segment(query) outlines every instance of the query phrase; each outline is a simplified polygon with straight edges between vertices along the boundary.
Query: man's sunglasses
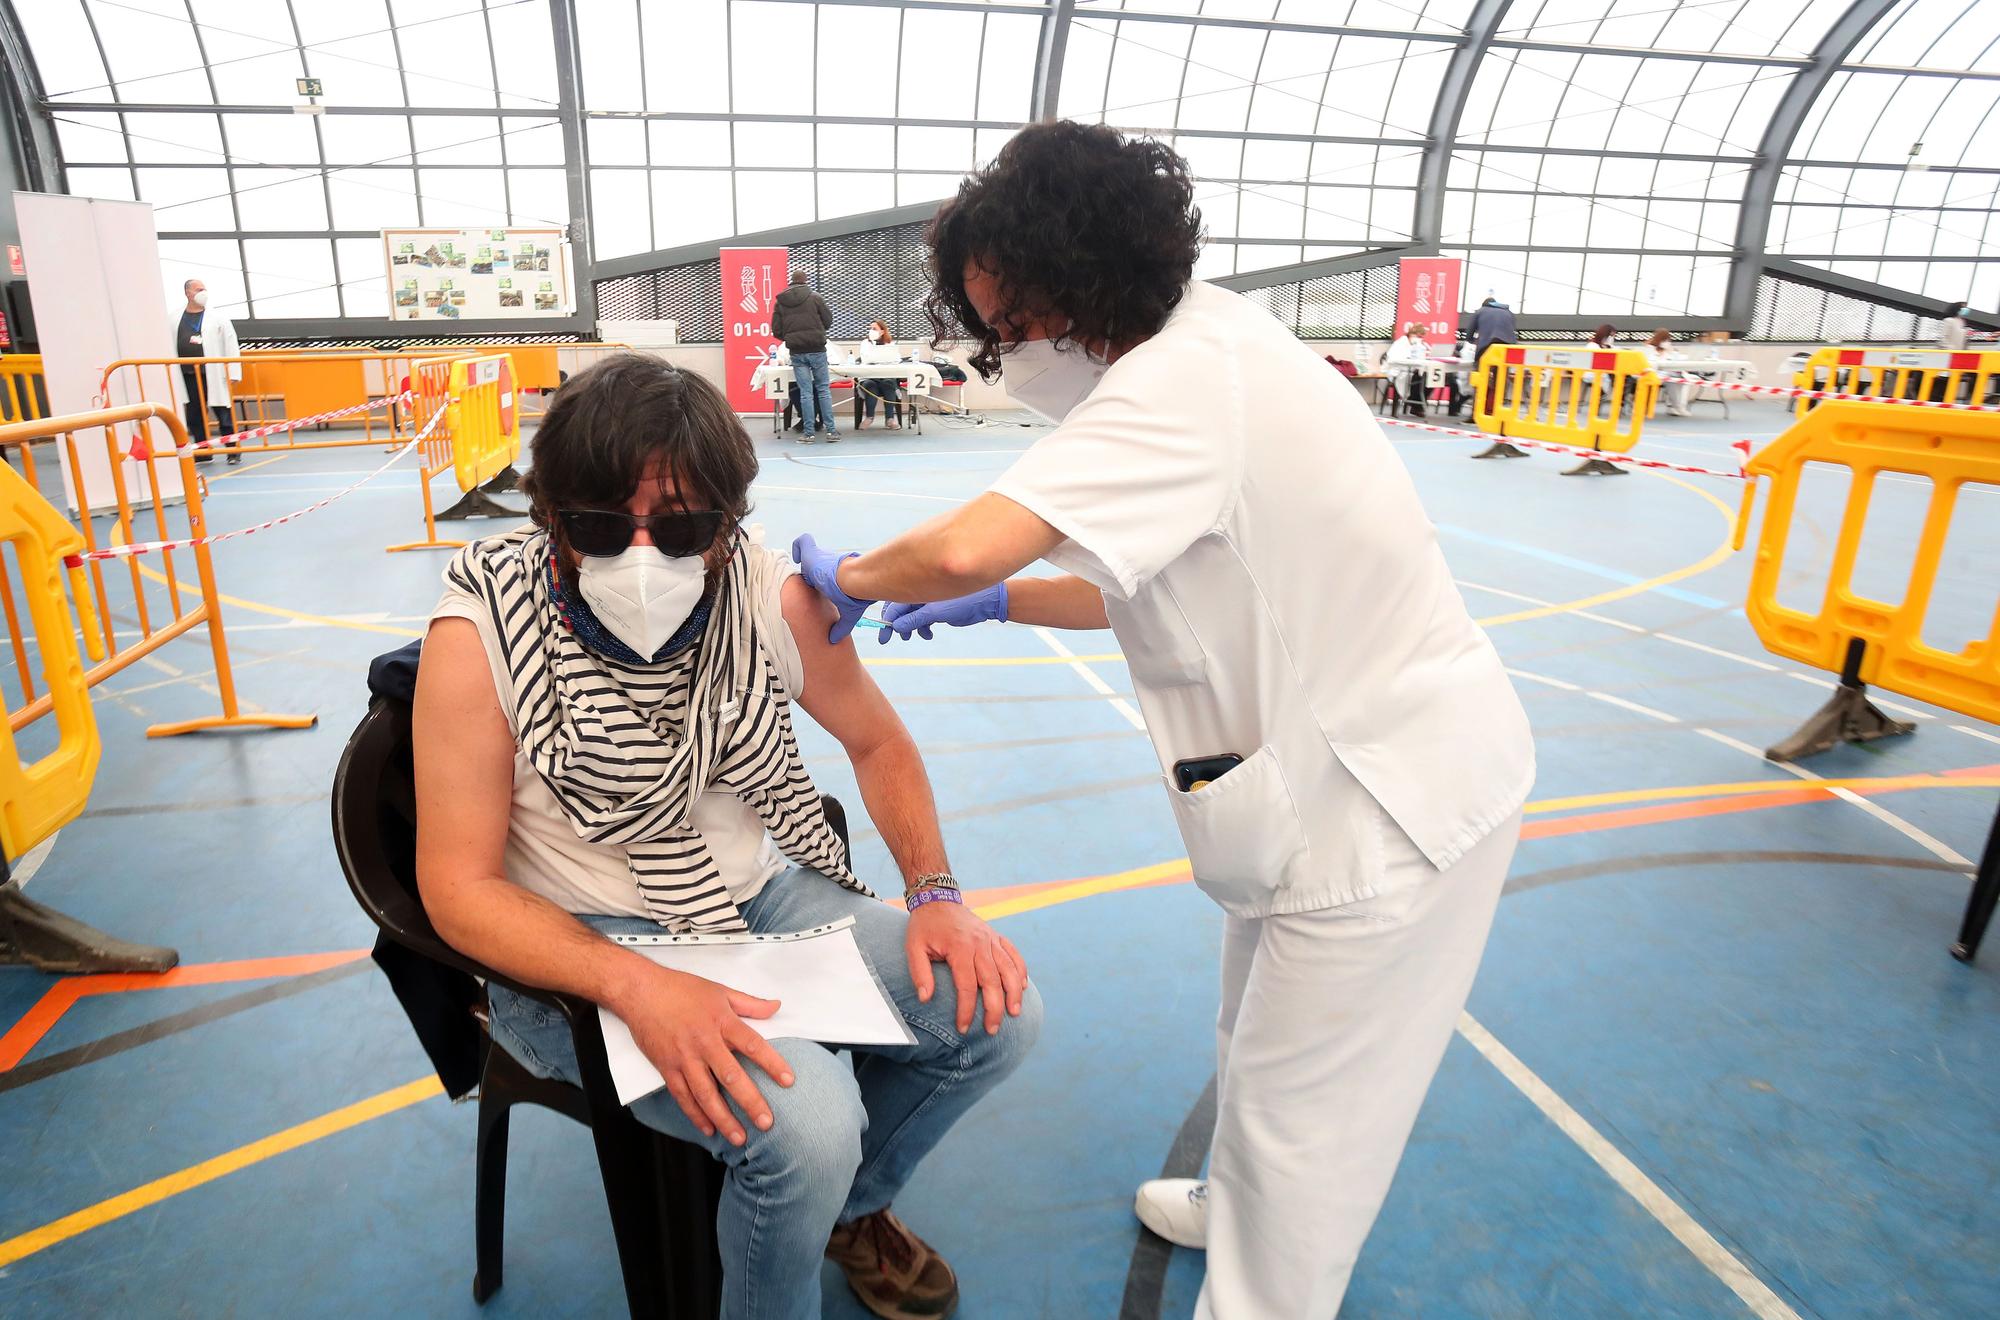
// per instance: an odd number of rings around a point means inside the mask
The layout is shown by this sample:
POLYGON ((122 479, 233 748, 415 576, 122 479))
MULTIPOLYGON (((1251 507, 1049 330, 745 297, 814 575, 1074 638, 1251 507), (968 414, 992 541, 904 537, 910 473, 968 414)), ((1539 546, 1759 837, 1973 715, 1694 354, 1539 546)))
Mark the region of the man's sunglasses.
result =
POLYGON ((639 516, 620 511, 565 508, 557 512, 569 545, 581 555, 599 557, 617 556, 630 546, 637 528, 644 526, 654 545, 667 557, 677 558, 701 554, 715 542, 726 516, 720 511, 678 511, 639 516))

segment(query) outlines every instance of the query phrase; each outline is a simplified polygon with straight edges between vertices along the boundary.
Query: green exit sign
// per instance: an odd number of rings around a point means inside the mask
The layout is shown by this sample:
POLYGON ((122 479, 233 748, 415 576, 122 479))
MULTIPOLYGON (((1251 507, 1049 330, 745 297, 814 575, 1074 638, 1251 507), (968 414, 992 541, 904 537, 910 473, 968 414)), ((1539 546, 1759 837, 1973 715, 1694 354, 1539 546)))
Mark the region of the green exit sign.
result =
POLYGON ((324 95, 322 81, 316 78, 301 78, 296 80, 297 93, 302 96, 315 97, 324 95))

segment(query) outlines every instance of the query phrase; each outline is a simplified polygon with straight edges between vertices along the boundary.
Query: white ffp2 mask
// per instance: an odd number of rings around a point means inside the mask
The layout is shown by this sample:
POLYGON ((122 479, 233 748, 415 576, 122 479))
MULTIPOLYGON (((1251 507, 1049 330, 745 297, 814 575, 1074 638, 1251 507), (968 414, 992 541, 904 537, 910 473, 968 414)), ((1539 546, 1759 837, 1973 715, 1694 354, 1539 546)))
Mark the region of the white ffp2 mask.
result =
POLYGON ((208 296, 205 290, 194 294, 192 300, 195 306, 199 308, 205 308, 208 302, 208 296))
POLYGON ((1073 342, 1058 349, 1053 340, 1022 341, 1001 351, 1002 383, 1010 398, 1057 424, 1092 392, 1108 367, 1073 342))
POLYGON ((645 660, 651 661, 686 620, 702 596, 706 579, 706 563, 700 555, 670 558, 652 546, 631 545, 615 557, 581 556, 578 574, 579 591, 603 626, 645 660))

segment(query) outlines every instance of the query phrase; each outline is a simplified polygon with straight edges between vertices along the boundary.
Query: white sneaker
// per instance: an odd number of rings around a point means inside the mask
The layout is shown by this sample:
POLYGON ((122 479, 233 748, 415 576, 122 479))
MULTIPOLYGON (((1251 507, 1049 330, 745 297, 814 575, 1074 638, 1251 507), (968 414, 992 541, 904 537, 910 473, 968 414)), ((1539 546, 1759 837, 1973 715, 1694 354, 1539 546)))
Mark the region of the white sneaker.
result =
POLYGON ((1149 1180, 1141 1185, 1135 1199, 1135 1213, 1143 1225, 1157 1235, 1179 1246, 1195 1249, 1205 1249, 1208 1206, 1208 1186, 1205 1180, 1174 1178, 1149 1180))

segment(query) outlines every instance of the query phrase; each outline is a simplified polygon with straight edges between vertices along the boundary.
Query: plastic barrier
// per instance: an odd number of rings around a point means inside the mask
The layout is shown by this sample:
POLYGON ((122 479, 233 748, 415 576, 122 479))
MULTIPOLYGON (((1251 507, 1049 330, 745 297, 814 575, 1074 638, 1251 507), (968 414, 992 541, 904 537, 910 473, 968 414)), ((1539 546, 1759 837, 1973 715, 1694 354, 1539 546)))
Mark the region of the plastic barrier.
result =
MULTIPOLYGON (((1910 697, 1990 722, 2000 723, 2000 573, 1985 572, 1977 579, 1995 598, 1974 602, 1989 631, 1953 654, 1923 641, 1944 551, 1954 524, 1990 526, 1992 494, 2000 491, 2000 413, 1948 412, 1907 404, 1844 401, 1820 404, 1745 465, 1751 479, 1771 478, 1772 490, 1754 564, 1745 612, 1768 650, 1842 675, 1834 696, 1795 733, 1766 753, 1774 760, 1793 761, 1837 745, 1909 733, 1915 726, 1891 719, 1867 700, 1866 685, 1871 682, 1910 697), (1808 463, 1845 468, 1850 478, 1827 584, 1819 609, 1810 613, 1784 606, 1776 598, 1802 477, 1808 463), (1852 585, 1875 483, 1885 472, 1927 478, 1931 491, 1900 603, 1891 604, 1862 596, 1852 585), (1961 491, 1972 482, 1984 485, 1983 497, 1961 506, 1961 491)), ((2000 901, 2000 812, 1996 812, 1952 953, 1960 961, 1971 962, 2000 901)), ((1740 546, 1747 528, 1751 501, 1746 496, 1736 535, 1740 546)))
MULTIPOLYGON (((2000 415, 1938 412, 1893 404, 1825 403, 1753 456, 1745 468, 1752 478, 1770 478, 1772 487, 1752 574, 1746 613, 1767 650, 1987 721, 2000 722, 2000 609, 1995 610, 1989 635, 1954 655, 1921 640, 1940 564, 1955 515, 1968 521, 1983 516, 1978 506, 1959 507, 1958 494, 1967 482, 2000 486, 2000 415), (1900 604, 1887 604, 1856 593, 1853 578, 1875 482, 1884 471, 1925 477, 1933 486, 1900 604), (1845 468, 1851 476, 1823 601, 1811 614, 1779 604, 1777 593, 1802 474, 1808 462, 1845 468)), ((1862 740, 1831 724, 1805 746, 1773 748, 1774 759, 1792 759, 1840 741, 1862 740)), ((1858 708, 1852 698, 1837 695, 1834 702, 1850 715, 1858 708)), ((2000 572, 1987 579, 2000 593, 2000 572)), ((1747 507, 1737 533, 1746 531, 1747 507)))
MULTIPOLYGON (((11 862, 81 814, 102 752, 65 587, 65 569, 82 621, 82 635, 95 661, 105 658, 86 587, 82 560, 83 538, 55 508, 10 467, 0 465, 0 540, 12 545, 58 733, 56 746, 30 765, 22 762, 16 747, 13 719, 0 726, 0 847, 11 862)), ((0 584, 24 694, 32 696, 33 684, 21 638, 11 582, 0 569, 0 584)))
POLYGON ((46 415, 42 360, 39 354, 0 354, 0 412, 4 412, 4 421, 34 420, 46 415))
MULTIPOLYGON (((1829 346, 1814 351, 1794 377, 1794 387, 1807 391, 1834 390, 1845 394, 1913 402, 1979 404, 2000 398, 2000 351, 1957 351, 1935 348, 1872 349, 1829 346)), ((1800 418, 1820 405, 1817 400, 1800 396, 1795 410, 1800 418)))
POLYGON ((457 548, 465 542, 438 538, 436 521, 480 517, 522 517, 521 513, 491 500, 489 492, 511 488, 512 466, 520 454, 520 412, 509 355, 497 354, 448 360, 430 360, 417 363, 410 382, 413 394, 412 415, 420 431, 442 417, 423 442, 420 481, 425 523, 424 540, 387 547, 388 552, 457 548), (450 469, 464 497, 443 513, 435 513, 430 482, 450 469))
MULTIPOLYGON (((66 571, 84 641, 94 661, 104 657, 80 558, 83 536, 35 489, 9 466, 0 465, 0 540, 12 546, 49 695, 45 707, 55 718, 55 743, 32 762, 23 762, 14 733, 28 721, 12 711, 0 725, 0 963, 23 963, 54 972, 161 971, 179 961, 174 949, 122 941, 27 898, 11 880, 11 865, 84 812, 101 758, 101 745, 64 580, 66 571)), ((11 581, 0 573, 0 587, 25 695, 33 692, 11 581)))
MULTIPOLYGON (((163 550, 153 592, 137 557, 125 558, 123 574, 113 562, 87 558, 98 546, 97 517, 83 517, 75 526, 86 554, 91 602, 106 658, 85 673, 92 687, 195 629, 206 626, 214 667, 212 681, 222 708, 220 715, 152 725, 146 735, 155 738, 217 728, 308 728, 317 721, 312 715, 244 714, 239 706, 222 623, 211 552, 205 543, 188 547, 195 564, 199 600, 190 604, 175 570, 173 550, 163 550), (138 635, 122 643, 113 615, 135 618, 138 635), (113 610, 111 585, 122 578, 129 583, 130 595, 113 610), (164 593, 170 620, 156 622, 159 593, 164 593)), ((140 511, 127 487, 122 460, 129 454, 154 470, 162 463, 181 463, 187 536, 207 535, 200 482, 181 419, 165 404, 144 403, 0 426, 0 447, 14 447, 22 456, 27 483, 35 482, 32 447, 41 441, 66 446, 72 473, 82 474, 78 453, 79 434, 102 433, 116 511, 107 515, 117 544, 133 544, 140 511), (164 428, 170 447, 164 452, 143 449, 145 434, 154 427, 164 428)), ((174 540, 167 503, 158 493, 159 483, 149 479, 147 500, 157 540, 174 540)), ((43 694, 9 715, 15 730, 54 709, 53 694, 43 694)), ((80 508, 103 503, 101 496, 83 488, 78 475, 80 508)), ((15 611, 6 605, 11 626, 15 611)), ((16 660, 23 660, 17 640, 16 660)))
MULTIPOLYGON (((1644 354, 1636 351, 1496 344, 1488 348, 1474 375, 1475 420, 1482 431, 1508 438, 1525 438, 1569 444, 1595 451, 1626 452, 1638 445, 1646 418, 1652 410, 1659 382, 1644 354)), ((1593 457, 1568 475, 1617 473, 1618 467, 1593 457)), ((1487 455, 1507 456, 1498 444, 1487 455)))

